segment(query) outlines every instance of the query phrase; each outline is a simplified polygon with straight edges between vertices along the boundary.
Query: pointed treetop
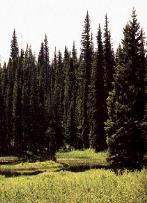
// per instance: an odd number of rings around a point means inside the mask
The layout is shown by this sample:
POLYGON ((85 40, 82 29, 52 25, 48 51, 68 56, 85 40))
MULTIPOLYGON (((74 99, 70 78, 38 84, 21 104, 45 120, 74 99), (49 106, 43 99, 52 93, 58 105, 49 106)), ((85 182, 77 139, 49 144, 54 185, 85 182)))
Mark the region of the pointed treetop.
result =
POLYGON ((106 12, 105 19, 104 32, 105 37, 109 37, 107 38, 111 37, 108 35, 110 35, 110 31, 108 29, 109 22, 108 17, 106 12))
POLYGON ((85 32, 86 30, 89 31, 90 31, 90 17, 88 11, 87 11, 84 23, 85 32))
POLYGON ((75 50, 75 41, 73 41, 73 45, 72 50, 75 50))
POLYGON ((136 11, 134 7, 133 8, 131 16, 131 20, 129 21, 129 25, 130 24, 133 29, 134 27, 135 32, 136 31, 140 28, 140 23, 138 23, 136 11))
POLYGON ((12 60, 14 60, 18 58, 19 52, 18 44, 17 40, 16 33, 15 29, 14 29, 11 42, 11 51, 10 55, 12 60))
POLYGON ((68 60, 69 58, 69 54, 67 46, 65 46, 64 56, 64 60, 68 60))
POLYGON ((108 25, 109 23, 108 16, 106 12, 105 17, 105 24, 108 25))
POLYGON ((77 51, 75 45, 75 41, 73 41, 72 54, 72 58, 73 60, 77 60, 77 51))
POLYGON ((38 59, 38 63, 42 65, 44 64, 44 56, 45 58, 44 53, 44 43, 42 41, 41 46, 39 53, 38 59))
POLYGON ((132 16, 131 14, 132 18, 137 17, 136 10, 134 6, 132 10, 132 16))
POLYGON ((47 34, 45 34, 45 40, 47 40, 48 36, 47 38, 47 34))
POLYGON ((101 38, 102 33, 101 29, 101 25, 99 23, 97 35, 97 41, 99 36, 101 38))
POLYGON ((46 34, 45 35, 44 40, 44 44, 47 49, 48 47, 48 38, 46 34))

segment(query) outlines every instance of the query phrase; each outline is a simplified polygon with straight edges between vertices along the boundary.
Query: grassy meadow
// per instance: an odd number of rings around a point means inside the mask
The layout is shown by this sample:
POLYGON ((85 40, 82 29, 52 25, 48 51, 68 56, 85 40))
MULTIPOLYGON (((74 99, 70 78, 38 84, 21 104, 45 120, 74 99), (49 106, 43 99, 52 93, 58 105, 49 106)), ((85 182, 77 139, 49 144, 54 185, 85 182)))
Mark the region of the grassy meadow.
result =
POLYGON ((117 175, 110 169, 106 160, 107 154, 106 152, 96 153, 92 150, 87 150, 83 151, 59 152, 57 154, 57 162, 49 161, 30 163, 26 162, 22 163, 17 163, 17 157, 0 157, 0 203, 147 203, 147 170, 143 169, 139 171, 130 172, 126 171, 121 175, 117 175))

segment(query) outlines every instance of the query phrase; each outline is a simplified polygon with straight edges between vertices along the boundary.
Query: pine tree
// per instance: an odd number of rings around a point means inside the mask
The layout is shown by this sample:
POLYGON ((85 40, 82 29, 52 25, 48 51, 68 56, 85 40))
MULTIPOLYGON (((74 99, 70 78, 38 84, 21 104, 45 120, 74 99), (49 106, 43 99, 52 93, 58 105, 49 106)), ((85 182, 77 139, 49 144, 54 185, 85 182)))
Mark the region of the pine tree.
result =
POLYGON ((63 105, 64 97, 64 77, 63 64, 62 55, 60 51, 59 50, 57 57, 55 52, 54 65, 54 72, 55 76, 54 81, 54 94, 52 102, 52 109, 53 107, 51 114, 52 118, 56 120, 56 126, 60 129, 60 133, 61 134, 57 135, 56 140, 57 149, 63 146, 63 117, 64 103, 63 105))
POLYGON ((48 92, 49 94, 50 89, 49 91, 50 87, 50 66, 49 55, 49 51, 48 42, 47 35, 45 35, 44 44, 44 61, 45 65, 44 63, 45 67, 45 84, 46 92, 48 92))
POLYGON ((77 104, 77 92, 78 88, 77 83, 77 79, 76 74, 77 76, 78 65, 77 52, 75 47, 75 43, 74 41, 72 51, 72 55, 70 59, 69 79, 69 90, 71 93, 71 100, 69 108, 69 120, 70 118, 69 125, 69 129, 70 145, 75 148, 77 148, 77 124, 78 126, 77 119, 77 108, 76 110, 77 104))
POLYGON ((49 88, 49 56, 48 47, 47 36, 45 36, 45 38, 44 43, 41 44, 41 48, 39 54, 38 60, 39 76, 39 95, 38 99, 39 103, 38 109, 37 111, 40 119, 39 120, 38 133, 41 139, 39 139, 40 141, 40 146, 37 147, 40 147, 40 152, 42 153, 46 153, 45 150, 46 147, 47 149, 48 144, 47 143, 48 141, 45 133, 47 129, 49 120, 49 104, 50 106, 49 99, 49 93, 50 95, 49 88), (46 143, 47 145, 45 148, 46 143))
POLYGON ((7 67, 7 77, 8 83, 7 83, 6 108, 6 114, 7 130, 9 139, 11 144, 10 148, 10 152, 12 149, 13 153, 15 152, 14 147, 15 139, 14 122, 15 118, 13 114, 13 106, 14 106, 13 102, 14 84, 16 72, 18 67, 19 51, 16 34, 15 29, 12 36, 11 44, 11 48, 10 57, 7 67))
POLYGON ((77 120, 77 135, 76 148, 81 149, 85 147, 84 144, 84 135, 83 137, 84 129, 84 101, 85 85, 84 79, 85 77, 85 69, 84 69, 82 61, 81 56, 80 56, 78 64, 77 79, 77 96, 76 100, 77 100, 76 104, 77 120))
POLYGON ((16 33, 15 29, 14 29, 11 42, 11 51, 10 56, 13 61, 17 59, 19 55, 19 51, 18 44, 17 40, 16 33))
POLYGON ((112 47, 111 42, 111 36, 108 26, 108 22, 109 24, 107 15, 106 13, 105 20, 104 37, 104 58, 105 74, 105 87, 106 99, 108 96, 109 91, 113 90, 112 89, 113 76, 114 70, 114 56, 112 47))
POLYGON ((23 79, 22 90, 22 116, 23 136, 23 143, 25 143, 25 145, 23 145, 23 150, 26 154, 29 152, 35 153, 37 150, 37 141, 38 143, 40 137, 38 135, 38 125, 40 124, 36 123, 39 121, 38 110, 39 103, 38 100, 38 82, 36 82, 36 79, 38 74, 37 69, 35 63, 35 59, 32 53, 31 47, 28 47, 28 44, 27 46, 24 57, 23 74, 22 81, 23 79))
POLYGON ((86 16, 84 23, 84 29, 82 34, 81 45, 82 45, 81 52, 81 60, 82 64, 80 65, 84 66, 81 68, 84 70, 83 81, 82 81, 84 84, 84 92, 83 111, 84 109, 82 133, 84 142, 84 147, 87 148, 89 147, 89 129, 90 125, 89 123, 88 114, 90 110, 88 109, 89 103, 91 101, 88 101, 89 89, 91 77, 92 67, 92 45, 91 41, 90 24, 90 20, 88 12, 88 10, 86 16))
POLYGON ((94 97, 95 101, 94 106, 95 110, 94 115, 94 138, 95 136, 94 143, 94 147, 96 151, 100 151, 105 149, 106 147, 106 140, 104 128, 104 123, 106 119, 106 100, 105 95, 104 76, 104 53, 103 48, 102 37, 101 28, 99 24, 99 27, 97 37, 97 44, 96 61, 95 79, 94 77, 95 88, 94 97))
POLYGON ((70 120, 70 111, 71 95, 72 93, 70 87, 70 80, 69 76, 70 70, 70 54, 67 48, 68 47, 65 47, 63 63, 63 67, 64 81, 64 97, 63 104, 64 108, 63 117, 63 124, 65 139, 65 141, 68 145, 69 144, 70 136, 69 126, 70 120))
POLYGON ((21 51, 21 55, 18 61, 18 65, 16 70, 15 77, 13 92, 13 108, 12 112, 13 116, 13 132, 15 135, 14 141, 15 147, 15 151, 17 155, 21 156, 23 152, 23 148, 22 144, 23 140, 22 134, 23 136, 22 121, 22 79, 23 75, 22 71, 24 59, 24 53, 22 49, 21 51))
POLYGON ((109 119, 107 120, 106 127, 108 137, 109 157, 110 164, 114 167, 133 169, 134 168, 141 168, 143 161, 144 147, 143 138, 142 125, 141 125, 144 114, 144 75, 145 65, 144 46, 142 32, 140 29, 140 25, 137 21, 135 10, 133 10, 132 15, 132 19, 126 26, 124 30, 123 48, 124 60, 124 64, 118 65, 115 70, 113 88, 112 92, 110 92, 108 99, 108 111, 109 119))

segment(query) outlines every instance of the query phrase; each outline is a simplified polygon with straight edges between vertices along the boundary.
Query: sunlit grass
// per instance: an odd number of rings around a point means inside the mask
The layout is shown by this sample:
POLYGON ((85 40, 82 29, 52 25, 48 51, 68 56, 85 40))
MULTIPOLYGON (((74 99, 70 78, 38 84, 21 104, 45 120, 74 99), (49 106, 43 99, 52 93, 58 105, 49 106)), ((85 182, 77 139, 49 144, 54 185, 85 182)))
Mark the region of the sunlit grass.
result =
POLYGON ((110 171, 100 170, 91 170, 83 173, 61 172, 48 172, 40 174, 36 176, 8 178, 0 177, 0 202, 9 203, 13 202, 18 203, 36 202, 43 203, 47 202, 56 203, 65 203, 69 202, 74 203, 74 202, 85 203, 91 203, 98 202, 103 203, 107 202, 118 203, 144 203, 147 201, 146 196, 146 190, 145 186, 146 182, 146 173, 145 169, 140 172, 125 172, 122 176, 117 176, 114 172, 110 171))
POLYGON ((107 156, 107 152, 103 152, 95 153, 94 150, 90 149, 86 149, 88 150, 79 151, 81 150, 75 150, 68 152, 61 152, 57 153, 57 160, 61 163, 67 164, 70 165, 84 165, 88 164, 95 165, 107 166, 108 164, 106 160, 107 156))
MULTIPOLYGON (((11 165, 1 165, 0 168, 2 170, 23 171, 35 170, 39 170, 43 173, 36 175, 30 175, 24 176, 25 173, 19 176, 15 177, 7 177, 0 175, 0 203, 147 203, 147 193, 146 195, 147 188, 147 170, 136 171, 132 172, 126 171, 121 175, 116 175, 112 170, 96 169, 88 170, 84 172, 75 173, 64 170, 64 165, 60 164, 64 159, 67 164, 71 164, 70 160, 74 160, 75 165, 77 160, 81 160, 83 164, 85 159, 86 164, 96 161, 96 164, 106 164, 107 152, 97 153, 97 154, 92 150, 86 150, 84 151, 59 152, 57 155, 57 163, 52 161, 39 162, 31 163, 22 163, 11 165)), ((77 166, 81 164, 81 162, 77 162, 77 166)))

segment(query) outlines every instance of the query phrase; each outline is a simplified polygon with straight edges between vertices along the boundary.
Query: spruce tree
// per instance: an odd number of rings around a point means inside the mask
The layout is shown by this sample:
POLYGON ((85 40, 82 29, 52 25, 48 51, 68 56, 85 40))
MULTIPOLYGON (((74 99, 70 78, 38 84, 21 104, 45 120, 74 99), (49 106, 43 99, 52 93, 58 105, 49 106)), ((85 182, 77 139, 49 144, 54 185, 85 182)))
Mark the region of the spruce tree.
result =
POLYGON ((8 142, 7 136, 6 121, 6 116, 5 112, 6 108, 5 103, 5 96, 3 90, 4 90, 5 80, 4 82, 5 78, 4 77, 5 68, 2 68, 0 64, 0 154, 3 155, 7 152, 8 148, 9 147, 7 147, 9 143, 8 142))
POLYGON ((52 118, 56 120, 56 126, 60 129, 60 133, 61 134, 57 135, 56 140, 57 149, 63 146, 63 121, 64 103, 63 105, 64 99, 64 77, 63 64, 62 55, 60 51, 59 50, 57 57, 55 51, 54 66, 54 95, 52 101, 52 109, 53 107, 51 114, 52 118))
POLYGON ((18 44, 17 39, 16 33, 15 29, 14 29, 11 42, 11 51, 10 56, 12 60, 16 60, 18 58, 19 52, 18 44))
POLYGON ((25 145, 23 147, 23 151, 27 154, 31 152, 31 153, 35 153, 37 150, 37 143, 39 138, 38 133, 38 126, 37 121, 39 121, 38 110, 39 103, 38 100, 38 82, 35 83, 36 75, 35 61, 34 57, 32 53, 31 47, 28 47, 28 44, 27 46, 24 57, 23 74, 23 79, 22 77, 23 82, 22 87, 22 116, 23 136, 23 143, 25 143, 25 145), (36 93, 35 91, 36 89, 36 93))
POLYGON ((69 144, 70 136, 69 128, 70 118, 70 110, 71 96, 72 92, 70 88, 70 80, 69 76, 70 70, 70 54, 67 48, 68 47, 65 47, 63 63, 64 82, 64 97, 63 104, 64 108, 63 117, 63 125, 64 129, 65 141, 68 145, 69 144))
POLYGON ((49 84, 49 58, 48 47, 47 36, 45 36, 45 38, 44 43, 41 44, 41 48, 39 53, 38 62, 39 75, 38 76, 39 88, 38 103, 39 101, 38 112, 39 118, 38 134, 40 134, 40 146, 37 147, 40 147, 40 152, 42 153, 46 153, 45 150, 45 145, 47 144, 48 147, 47 141, 48 143, 47 138, 45 133, 47 129, 49 120, 49 84))
POLYGON ((85 84, 84 80, 85 76, 85 69, 84 69, 82 61, 81 56, 80 56, 78 64, 77 79, 77 97, 76 101, 77 100, 76 104, 77 120, 77 137, 76 148, 81 149, 85 147, 84 144, 84 135, 83 137, 84 129, 84 100, 85 84))
POLYGON ((99 27, 97 37, 97 45, 96 60, 95 79, 94 77, 95 88, 94 97, 95 101, 94 105, 95 109, 94 116, 94 133, 95 141, 94 139, 95 149, 96 151, 100 151, 105 149, 106 147, 106 140, 104 128, 104 123, 106 120, 106 104, 104 80, 104 72, 105 74, 104 67, 104 53, 103 48, 102 37, 101 28, 99 24, 99 27))
POLYGON ((21 156, 23 152, 23 148, 22 144, 23 140, 22 134, 23 136, 22 121, 22 80, 23 75, 22 71, 24 58, 24 53, 22 49, 21 51, 21 56, 19 57, 18 64, 15 75, 14 85, 13 92, 13 108, 12 112, 13 116, 13 132, 15 135, 14 141, 15 145, 15 151, 18 156, 21 156))
POLYGON ((14 102, 13 98, 14 88, 14 84, 16 72, 18 67, 19 51, 16 34, 15 29, 12 36, 11 45, 10 56, 9 61, 7 67, 7 77, 8 81, 7 86, 6 105, 6 115, 7 129, 8 135, 11 145, 10 147, 14 154, 15 151, 14 148, 16 147, 14 146, 15 140, 15 132, 14 128, 15 118, 13 112, 14 102))
POLYGON ((90 112, 89 107, 88 109, 89 103, 90 102, 88 99, 90 82, 91 78, 92 66, 92 45, 91 41, 90 24, 90 18, 88 12, 88 10, 86 16, 84 23, 84 27, 82 35, 81 44, 82 45, 81 52, 81 63, 84 75, 83 80, 84 87, 83 110, 84 110, 82 132, 84 144, 84 147, 87 148, 89 147, 89 129, 90 125, 88 117, 88 113, 90 112))
POLYGON ((77 81, 77 75, 78 65, 77 52, 75 47, 75 43, 73 43, 72 54, 71 58, 70 59, 69 79, 69 90, 71 95, 71 100, 69 108, 69 120, 70 118, 69 125, 69 129, 70 145, 75 148, 77 148, 77 115, 77 108, 76 110, 77 104, 77 88, 78 90, 77 81))
POLYGON ((145 63, 144 48, 143 38, 139 23, 138 24, 135 9, 132 13, 132 18, 129 22, 124 29, 123 49, 123 53, 124 63, 117 66, 115 71, 114 78, 113 89, 110 93, 108 99, 108 114, 109 118, 106 124, 106 128, 108 139, 109 155, 109 159, 110 164, 114 167, 133 169, 134 168, 140 168, 143 162, 144 146, 142 126, 142 120, 144 116, 144 78, 145 63))
POLYGON ((106 99, 108 96, 110 90, 111 92, 112 88, 113 77, 114 69, 114 65, 115 65, 114 61, 114 57, 111 41, 111 34, 108 27, 109 24, 107 15, 106 13, 105 20, 104 37, 104 59, 105 75, 105 89, 106 99))

